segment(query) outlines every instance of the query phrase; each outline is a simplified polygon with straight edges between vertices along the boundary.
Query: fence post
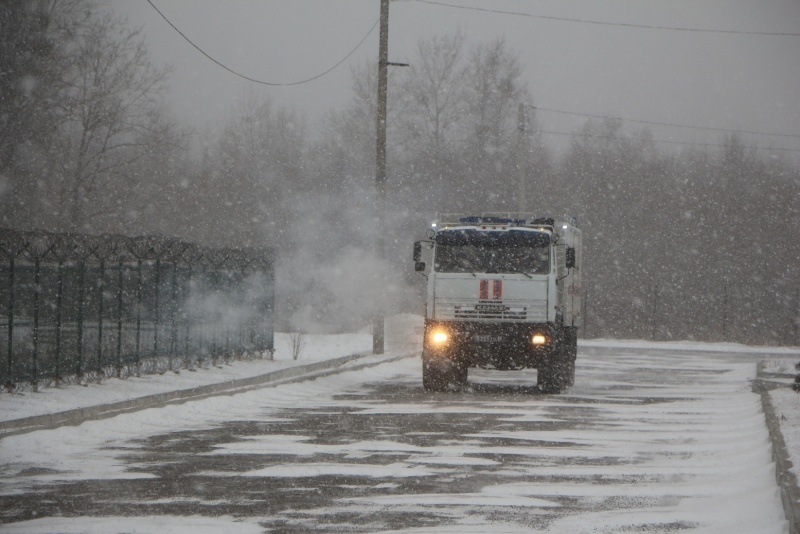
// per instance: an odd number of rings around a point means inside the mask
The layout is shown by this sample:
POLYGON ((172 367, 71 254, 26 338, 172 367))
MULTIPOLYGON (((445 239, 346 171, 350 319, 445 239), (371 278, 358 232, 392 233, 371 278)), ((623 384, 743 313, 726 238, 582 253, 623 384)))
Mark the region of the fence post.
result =
POLYGON ((158 332, 160 325, 160 298, 159 300, 160 292, 160 258, 157 258, 155 265, 155 281, 154 310, 154 328, 153 351, 153 356, 157 358, 159 353, 158 342, 158 332))
MULTIPOLYGON (((196 331, 196 336, 198 336, 197 347, 197 352, 198 366, 202 368, 205 357, 206 356, 204 352, 209 345, 206 335, 206 324, 204 320, 198 325, 193 325, 200 327, 195 329, 196 331), (200 333, 197 333, 198 329, 200 333)), ((204 264, 202 268, 202 274, 200 278, 201 282, 204 286, 203 289, 206 289, 208 285, 207 270, 207 266, 204 264)))
POLYGON ((13 338, 14 316, 14 306, 15 262, 14 257, 10 255, 9 268, 9 274, 8 285, 9 289, 8 296, 8 336, 7 345, 8 349, 7 360, 7 369, 6 388, 9 393, 14 391, 15 387, 15 383, 12 376, 13 370, 13 338))
POLYGON ((123 300, 124 278, 124 263, 121 257, 118 262, 118 277, 117 300, 117 344, 115 368, 116 377, 121 379, 122 369, 122 343, 123 321, 123 300))
POLYGON ((34 393, 38 392, 38 387, 39 371, 38 366, 39 332, 39 303, 40 297, 41 269, 40 258, 37 256, 34 261, 34 285, 33 308, 33 325, 32 340, 33 344, 32 365, 32 372, 31 385, 34 393))
POLYGON ((184 364, 187 369, 192 369, 191 359, 189 355, 190 353, 190 337, 191 323, 186 305, 187 300, 191 294, 191 285, 193 273, 191 263, 188 267, 186 282, 185 285, 186 289, 183 301, 184 302, 182 310, 186 327, 184 350, 184 364))
POLYGON ((78 357, 76 373, 79 383, 83 377, 83 335, 85 286, 85 260, 82 259, 79 263, 79 295, 78 300, 77 331, 77 341, 78 357))
POLYGON ((170 347, 168 359, 168 367, 171 372, 173 369, 173 355, 175 355, 177 350, 177 322, 176 318, 177 314, 177 272, 178 266, 176 261, 172 266, 171 279, 171 332, 170 347))
POLYGON ((62 352, 61 348, 62 342, 62 317, 63 295, 63 260, 59 260, 57 270, 57 285, 56 308, 56 347, 55 378, 56 386, 58 386, 62 380, 61 369, 61 364, 62 352))
MULTIPOLYGON (((204 317, 203 326, 203 330, 204 334, 210 331, 210 340, 206 342, 206 350, 208 350, 210 354, 211 366, 216 366, 217 360, 217 346, 219 329, 213 325, 209 325, 208 319, 204 317)), ((213 282, 209 283, 208 269, 205 265, 203 268, 204 273, 203 282, 210 285, 215 293, 219 290, 219 279, 215 275, 219 274, 215 271, 213 274, 213 282)), ((203 354, 203 350, 200 350, 201 354, 203 354)), ((205 335, 202 336, 205 340, 205 335)))
POLYGON ((142 260, 138 258, 137 271, 138 272, 137 279, 137 307, 136 330, 135 353, 136 376, 141 377, 140 350, 141 326, 142 287, 143 283, 142 278, 142 260))
MULTIPOLYGON (((247 351, 252 350, 254 337, 253 326, 254 317, 256 316, 256 301, 254 300, 252 308, 248 310, 250 317, 245 323, 239 325, 239 339, 238 344, 243 354, 247 351)), ((247 273, 246 268, 242 265, 241 276, 241 284, 242 296, 246 295, 246 281, 247 273)))
POLYGON ((98 294, 98 332, 96 356, 97 360, 96 364, 97 382, 100 383, 103 372, 102 350, 103 332, 104 297, 105 259, 100 259, 99 277, 97 282, 98 294))

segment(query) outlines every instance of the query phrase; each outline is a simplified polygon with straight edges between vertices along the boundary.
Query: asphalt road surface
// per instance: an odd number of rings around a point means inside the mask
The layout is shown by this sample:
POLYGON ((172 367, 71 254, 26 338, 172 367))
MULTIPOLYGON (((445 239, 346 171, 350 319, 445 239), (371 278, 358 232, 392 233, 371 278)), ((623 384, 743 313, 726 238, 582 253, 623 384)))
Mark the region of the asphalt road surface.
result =
POLYGON ((756 365, 748 356, 682 351, 581 348, 575 386, 561 395, 542 395, 535 389, 536 372, 471 371, 468 389, 430 394, 422 390, 419 357, 303 382, 118 416, 110 419, 4 438, 0 443, 0 530, 18 532, 64 531, 105 519, 108 531, 130 531, 119 518, 141 518, 142 527, 191 516, 193 523, 230 521, 231 531, 300 532, 557 532, 561 533, 672 532, 787 533, 759 397, 750 391, 756 365))

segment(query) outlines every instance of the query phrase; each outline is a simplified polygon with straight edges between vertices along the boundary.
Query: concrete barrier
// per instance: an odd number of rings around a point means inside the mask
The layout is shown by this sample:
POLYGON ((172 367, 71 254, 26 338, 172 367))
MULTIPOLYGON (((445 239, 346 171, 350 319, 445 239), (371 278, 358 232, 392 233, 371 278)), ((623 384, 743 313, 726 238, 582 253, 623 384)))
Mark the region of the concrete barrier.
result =
POLYGON ((759 362, 758 369, 758 381, 763 382, 757 389, 760 393, 767 424, 772 445, 773 457, 776 467, 776 480, 780 489, 782 502, 786 519, 790 523, 790 534, 800 534, 800 494, 797 478, 791 471, 792 464, 790 460, 783 436, 780 430, 780 423, 769 396, 770 387, 766 386, 763 381, 763 365, 759 362))
POLYGON ((380 356, 375 356, 368 354, 356 354, 287 368, 256 376, 150 395, 123 401, 0 422, 0 439, 7 436, 67 425, 76 425, 85 421, 101 419, 139 410, 192 401, 218 395, 230 395, 268 386, 315 378, 347 370, 355 370, 414 356, 414 352, 405 352, 400 354, 380 356), (359 362, 344 369, 341 367, 354 362, 359 362))

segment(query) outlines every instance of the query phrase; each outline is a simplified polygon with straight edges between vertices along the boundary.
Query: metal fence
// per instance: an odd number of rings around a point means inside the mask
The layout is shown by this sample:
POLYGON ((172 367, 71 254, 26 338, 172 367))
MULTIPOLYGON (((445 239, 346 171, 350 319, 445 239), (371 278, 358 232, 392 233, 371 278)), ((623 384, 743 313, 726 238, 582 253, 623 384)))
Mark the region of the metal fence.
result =
POLYGON ((142 365, 161 365, 168 369, 201 365, 205 361, 245 354, 262 354, 273 349, 274 257, 270 250, 242 249, 212 249, 161 237, 96 236, 14 231, 0 228, 0 380, 10 391, 20 385, 75 379, 79 380, 142 372, 142 365))

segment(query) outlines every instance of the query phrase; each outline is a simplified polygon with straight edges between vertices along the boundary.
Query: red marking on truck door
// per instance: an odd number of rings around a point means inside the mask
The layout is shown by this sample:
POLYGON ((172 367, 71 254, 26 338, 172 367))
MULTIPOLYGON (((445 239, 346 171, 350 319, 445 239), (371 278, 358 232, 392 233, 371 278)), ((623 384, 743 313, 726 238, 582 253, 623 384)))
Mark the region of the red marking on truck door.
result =
MULTIPOLYGON (((502 300, 502 280, 492 280, 492 287, 491 300, 502 300)), ((489 285, 490 280, 480 280, 479 289, 479 300, 490 300, 489 285)))
POLYGON ((480 280, 479 291, 479 300, 489 300, 489 280, 480 280))
POLYGON ((494 280, 493 283, 493 299, 496 300, 501 300, 502 298, 502 280, 494 280))

